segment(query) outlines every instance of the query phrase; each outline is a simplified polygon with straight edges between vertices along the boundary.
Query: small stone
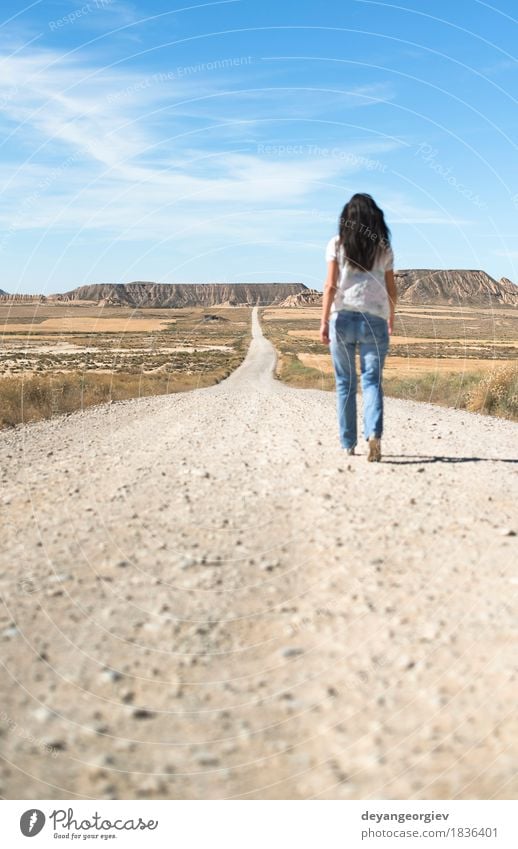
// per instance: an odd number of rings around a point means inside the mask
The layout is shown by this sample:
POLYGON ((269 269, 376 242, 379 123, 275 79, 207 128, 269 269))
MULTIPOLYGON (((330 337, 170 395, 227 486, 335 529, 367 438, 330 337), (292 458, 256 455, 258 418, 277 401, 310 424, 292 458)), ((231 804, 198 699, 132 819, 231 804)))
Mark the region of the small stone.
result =
MULTIPOLYGON (((107 783, 100 786, 100 796, 103 798, 118 799, 117 790, 116 786, 113 784, 107 783)), ((110 400, 106 403, 111 404, 114 402, 110 400)))
POLYGON ((110 681, 114 682, 119 680, 124 676, 118 671, 110 668, 106 668, 102 673, 102 677, 110 681))
POLYGON ((92 779, 98 779, 106 777, 107 773, 104 767, 107 765, 106 760, 106 756, 99 754, 90 757, 90 761, 87 767, 87 772, 92 779))
POLYGON ((262 563, 261 562, 260 568, 261 570, 266 571, 272 571, 280 565, 280 561, 279 560, 275 560, 273 561, 266 561, 262 563))
POLYGON ((142 720, 146 720, 154 718, 155 714, 147 709, 141 708, 137 708, 132 712, 132 716, 136 719, 142 720))
POLYGON ((220 762, 219 758, 215 756, 208 752, 202 752, 197 756, 196 760, 201 766, 212 767, 218 766, 220 762))
POLYGON ((47 738, 42 740, 42 743, 49 749, 56 751, 64 751, 67 749, 67 745, 65 741, 60 739, 47 738))
POLYGON ((65 573, 58 573, 60 574, 55 574, 51 576, 48 577, 49 582, 55 583, 59 583, 64 582, 68 580, 70 580, 71 576, 69 574, 65 573))
POLYGON ((136 791, 138 798, 155 798, 159 794, 165 792, 166 786, 163 780, 160 776, 154 776, 149 776, 139 784, 136 791))
POLYGON ((282 655, 285 657, 291 657, 298 656, 304 653, 304 649, 299 647, 287 647, 282 650, 282 655))
POLYGON ((508 528, 503 528, 499 530, 499 534, 503 536, 516 536, 516 531, 512 529, 508 528))
POLYGON ((47 708, 43 707, 40 707, 34 711, 33 710, 33 715, 36 720, 43 723, 49 721, 55 717, 54 713, 47 708))
POLYGON ((132 691, 130 690, 126 690, 121 693, 121 698, 122 702, 126 704, 130 704, 134 701, 135 695, 136 694, 132 691))

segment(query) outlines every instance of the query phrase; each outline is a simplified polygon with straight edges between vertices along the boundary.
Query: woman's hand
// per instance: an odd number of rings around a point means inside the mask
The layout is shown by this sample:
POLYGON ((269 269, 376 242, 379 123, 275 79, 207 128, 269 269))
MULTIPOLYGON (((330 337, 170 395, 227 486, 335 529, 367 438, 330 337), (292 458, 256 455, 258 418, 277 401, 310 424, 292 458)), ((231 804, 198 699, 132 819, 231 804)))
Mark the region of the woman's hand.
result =
POLYGON ((330 345, 329 330, 329 321, 322 319, 320 327, 320 340, 322 344, 330 345))
POLYGON ((388 320, 388 331, 389 335, 392 335, 393 331, 395 315, 395 309, 391 306, 389 319, 388 320))
POLYGON ((326 345, 330 345, 329 330, 329 317, 335 295, 337 289, 338 269, 337 259, 333 259, 327 262, 328 268, 327 276, 324 287, 323 296, 321 317, 321 323, 319 335, 321 343, 326 345))
POLYGON ((388 331, 389 335, 392 335, 394 324, 395 312, 397 300, 397 289, 394 277, 394 273, 393 269, 385 270, 385 281, 390 307, 390 316, 388 320, 388 331))

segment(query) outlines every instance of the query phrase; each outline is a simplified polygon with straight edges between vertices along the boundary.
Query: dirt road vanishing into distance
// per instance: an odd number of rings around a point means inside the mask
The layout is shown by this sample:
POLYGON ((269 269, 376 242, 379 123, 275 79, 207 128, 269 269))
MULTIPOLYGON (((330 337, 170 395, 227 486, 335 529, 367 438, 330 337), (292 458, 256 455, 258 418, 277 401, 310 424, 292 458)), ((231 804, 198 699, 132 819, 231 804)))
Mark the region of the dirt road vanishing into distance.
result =
POLYGON ((372 799, 515 798, 518 791, 516 693, 518 556, 517 495, 518 426, 510 422, 412 402, 387 399, 382 464, 367 464, 365 452, 348 458, 338 444, 334 393, 289 388, 273 378, 276 353, 261 332, 256 308, 252 314, 253 338, 246 360, 227 380, 215 386, 179 394, 120 402, 0 433, 2 703, 0 709, 1 795, 13 799, 119 798, 372 799))

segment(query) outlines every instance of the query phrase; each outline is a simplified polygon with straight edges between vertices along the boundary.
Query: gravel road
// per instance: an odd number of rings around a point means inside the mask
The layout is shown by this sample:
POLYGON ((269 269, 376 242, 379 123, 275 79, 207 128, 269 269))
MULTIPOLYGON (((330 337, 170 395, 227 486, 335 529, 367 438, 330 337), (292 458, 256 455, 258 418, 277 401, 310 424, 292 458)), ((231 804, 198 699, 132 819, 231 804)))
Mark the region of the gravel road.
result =
POLYGON ((0 433, 2 559, 0 568, 2 677, 0 793, 9 798, 124 798, 371 799, 515 798, 518 791, 516 699, 517 481, 517 424, 430 405, 387 399, 383 463, 367 464, 365 453, 348 458, 338 445, 334 393, 289 388, 273 378, 275 351, 261 333, 256 307, 252 313, 253 337, 245 362, 218 386, 173 395, 120 402, 0 433))

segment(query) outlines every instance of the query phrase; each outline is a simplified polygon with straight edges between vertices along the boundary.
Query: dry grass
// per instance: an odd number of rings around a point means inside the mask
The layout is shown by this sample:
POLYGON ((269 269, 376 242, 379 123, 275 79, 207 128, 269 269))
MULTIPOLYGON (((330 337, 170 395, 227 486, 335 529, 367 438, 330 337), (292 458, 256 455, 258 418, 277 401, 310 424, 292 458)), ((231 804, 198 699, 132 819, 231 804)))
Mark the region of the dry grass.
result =
POLYGON ((227 377, 236 365, 194 374, 171 373, 145 374, 124 373, 74 372, 63 374, 50 374, 25 377, 8 377, 0 381, 0 426, 4 427, 46 419, 59 414, 68 413, 98 404, 147 396, 167 394, 199 388, 217 383, 227 377))
POLYGON ((420 401, 461 409, 467 409, 468 396, 472 389, 482 380, 483 374, 475 372, 460 372, 451 371, 443 372, 422 374, 412 377, 384 376, 383 382, 385 395, 406 400, 420 401))
POLYGON ((468 396, 467 403, 467 409, 476 412, 482 412, 518 420, 518 366, 514 364, 502 370, 486 375, 473 387, 468 396))
MULTIPOLYGON (((506 309, 482 310, 475 308, 421 307, 400 307, 384 372, 384 392, 390 396, 445 405, 517 420, 517 363, 518 310, 506 309), (434 322, 441 318, 440 331, 434 322)), ((313 307, 293 309, 266 309, 268 322, 263 324, 264 332, 278 351, 279 357, 276 377, 294 386, 335 391, 334 373, 329 348, 319 342, 320 310, 313 307)))
POLYGON ((406 399, 427 402, 505 418, 518 422, 518 365, 513 364, 489 373, 474 372, 458 373, 454 372, 422 375, 416 379, 384 379, 384 387, 386 395, 406 399))
POLYGON ((327 370, 323 370, 306 365, 301 361, 300 357, 293 353, 279 353, 276 372, 276 378, 288 384, 299 388, 318 389, 330 391, 334 390, 335 386, 334 375, 333 369, 327 370))
POLYGON ((188 390, 217 383, 233 371, 242 361, 248 348, 251 333, 249 308, 221 309, 155 309, 141 310, 101 308, 86 304, 59 306, 26 304, 0 310, 9 332, 4 336, 0 350, 0 427, 38 420, 105 402, 188 390), (221 316, 221 321, 205 321, 206 313, 221 316), (22 338, 10 330, 19 326, 26 332, 22 338))
MULTIPOLYGON (((387 396, 416 401, 420 401, 502 417, 518 421, 518 364, 504 364, 490 371, 468 371, 432 370, 405 377, 385 372, 383 381, 384 391, 387 396)), ((282 381, 299 388, 318 389, 326 391, 335 391, 335 383, 332 365, 325 369, 316 368, 301 362, 301 357, 294 354, 280 354, 276 376, 282 381)), ((358 387, 361 393, 361 382, 358 387)))

